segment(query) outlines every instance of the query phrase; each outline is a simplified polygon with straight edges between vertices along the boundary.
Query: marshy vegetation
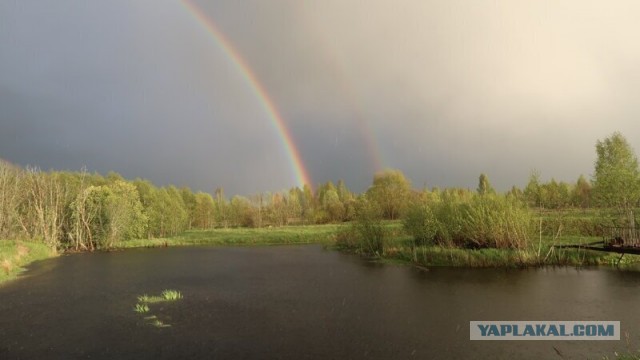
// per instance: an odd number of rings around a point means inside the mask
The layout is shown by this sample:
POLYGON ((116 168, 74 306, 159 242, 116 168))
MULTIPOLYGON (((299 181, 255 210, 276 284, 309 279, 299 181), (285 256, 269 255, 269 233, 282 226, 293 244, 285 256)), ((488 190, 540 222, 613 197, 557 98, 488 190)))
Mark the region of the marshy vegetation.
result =
MULTIPOLYGON (((142 314, 148 314, 151 309, 149 305, 168 302, 174 302, 182 299, 183 297, 179 291, 170 289, 167 289, 162 291, 161 295, 149 295, 145 294, 137 297, 138 303, 136 303, 133 310, 137 313, 142 314)), ((156 327, 170 327, 171 325, 164 321, 163 321, 156 315, 152 314, 144 317, 145 322, 156 327)))
MULTIPOLYGON (((538 172, 532 173, 529 183, 523 192, 515 187, 505 194, 498 194, 492 187, 486 175, 481 173, 476 191, 466 189, 424 190, 411 197, 404 196, 405 201, 398 202, 397 213, 403 220, 404 241, 402 231, 386 229, 382 221, 394 218, 382 209, 389 204, 376 199, 374 191, 368 191, 358 205, 353 226, 337 235, 337 246, 372 256, 401 259, 423 265, 504 266, 559 265, 587 265, 613 263, 612 255, 581 250, 554 248, 556 244, 573 241, 584 244, 605 235, 603 229, 607 226, 635 226, 634 212, 640 203, 640 173, 635 155, 622 135, 616 133, 596 145, 598 156, 593 186, 581 176, 574 186, 552 180, 546 184, 541 183, 538 172)), ((388 188, 387 197, 397 200, 410 189, 406 180, 400 179, 398 173, 392 172, 386 176, 397 180, 385 183, 388 188)), ((636 262, 638 257, 628 256, 627 262, 636 262)), ((376 188, 375 180, 386 175, 380 174, 374 180, 372 190, 376 188)))

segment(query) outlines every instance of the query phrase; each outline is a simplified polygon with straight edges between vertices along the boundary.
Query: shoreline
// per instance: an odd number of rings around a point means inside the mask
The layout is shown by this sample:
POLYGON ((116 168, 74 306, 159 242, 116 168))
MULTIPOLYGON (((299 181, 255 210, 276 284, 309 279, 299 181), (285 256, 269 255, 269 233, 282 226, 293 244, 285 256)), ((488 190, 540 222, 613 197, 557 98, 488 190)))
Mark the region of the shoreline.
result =
MULTIPOLYGON (((426 272, 433 267, 502 268, 519 268, 555 266, 583 267, 588 266, 611 266, 617 255, 574 249, 550 250, 551 245, 547 240, 537 246, 518 250, 512 249, 474 249, 452 248, 437 246, 413 246, 410 238, 398 232, 389 238, 383 254, 375 256, 365 254, 356 247, 344 246, 338 243, 339 230, 350 225, 346 224, 312 225, 288 226, 276 228, 235 228, 204 230, 191 230, 174 237, 130 240, 121 242, 109 249, 97 249, 92 251, 120 251, 136 248, 154 248, 188 246, 265 246, 319 244, 331 250, 354 254, 371 260, 412 266, 426 272)), ((41 243, 16 240, 1 240, 0 245, 0 286, 18 278, 28 265, 35 261, 46 259, 69 253, 80 253, 86 251, 70 249, 54 252, 41 243)), ((623 258, 622 267, 640 262, 640 256, 630 256, 623 258)))

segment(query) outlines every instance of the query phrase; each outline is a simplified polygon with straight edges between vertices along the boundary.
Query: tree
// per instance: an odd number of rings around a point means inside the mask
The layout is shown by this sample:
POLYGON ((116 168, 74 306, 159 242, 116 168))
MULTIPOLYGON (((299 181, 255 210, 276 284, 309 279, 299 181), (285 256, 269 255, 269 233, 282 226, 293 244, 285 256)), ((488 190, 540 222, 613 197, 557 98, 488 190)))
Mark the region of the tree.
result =
POLYGON ((373 184, 367 192, 367 197, 377 204, 382 211, 384 219, 395 219, 399 218, 406 205, 411 187, 410 181, 404 175, 400 170, 386 170, 375 175, 373 180, 373 184))
POLYGON ((486 174, 482 173, 479 177, 479 186, 478 184, 477 192, 481 195, 491 194, 495 194, 495 191, 491 185, 488 178, 486 174))
POLYGON ((542 206, 541 195, 540 174, 537 170, 533 170, 530 175, 528 183, 524 190, 524 196, 530 206, 535 206, 540 207, 542 206))
POLYGON ((582 175, 580 175, 573 189, 572 194, 572 201, 574 205, 579 207, 586 208, 590 207, 590 200, 592 187, 588 180, 582 175))
POLYGON ((247 198, 237 195, 231 198, 229 206, 230 211, 230 219, 234 226, 251 226, 253 217, 251 203, 247 198))
POLYGON ((621 214, 630 215, 633 207, 637 205, 640 198, 640 172, 637 158, 633 150, 627 141, 619 132, 616 132, 609 137, 601 141, 599 140, 596 145, 597 158, 595 164, 595 173, 593 177, 593 195, 598 205, 605 207, 614 207, 618 209, 621 214))
POLYGON ((26 201, 25 212, 21 220, 21 225, 26 233, 30 233, 32 238, 39 238, 52 249, 56 249, 60 245, 60 241, 62 237, 62 230, 64 210, 64 202, 66 189, 58 179, 57 174, 41 172, 39 169, 27 169, 25 179, 26 201))
POLYGON ((216 219, 217 224, 227 229, 228 225, 230 216, 229 217, 228 203, 225 196, 224 191, 225 190, 221 187, 216 188, 214 193, 215 195, 216 219))
POLYGON ((301 215, 303 223, 306 224, 312 222, 315 215, 314 213, 315 201, 313 192, 311 188, 308 184, 304 184, 302 189, 300 198, 301 210, 301 215))
POLYGON ((169 195, 170 203, 169 209, 166 213, 168 221, 170 225, 170 231, 173 236, 183 231, 188 227, 189 215, 181 193, 175 186, 171 185, 166 188, 167 195, 169 195))
POLYGON ((121 180, 116 180, 108 185, 90 186, 80 192, 73 205, 75 225, 74 238, 74 246, 79 247, 93 249, 97 247, 110 248, 122 240, 142 237, 146 230, 148 218, 144 212, 136 187, 132 184, 121 180))
POLYGON ((511 197, 520 201, 523 201, 524 197, 524 195, 523 191, 514 185, 513 185, 511 189, 508 191, 506 195, 509 197, 511 197))
POLYGON ((339 180, 337 184, 337 190, 336 190, 339 196, 339 198, 342 203, 345 203, 354 198, 353 194, 352 194, 346 186, 344 180, 339 180))
POLYGON ((344 206, 340 200, 338 193, 335 189, 330 189, 325 192, 322 203, 323 210, 327 213, 329 221, 334 222, 343 220, 345 214, 345 210, 344 206))
POLYGON ((195 219, 196 203, 196 197, 189 187, 181 187, 180 191, 183 202, 188 215, 187 226, 188 229, 191 229, 192 226, 194 226, 195 219))
POLYGON ((143 212, 143 208, 136 188, 133 184, 119 180, 108 186, 109 190, 106 205, 106 213, 108 217, 108 225, 106 243, 106 247, 110 247, 119 241, 142 237, 145 232, 148 220, 146 216, 143 212))
POLYGON ((23 176, 23 172, 18 168, 0 159, 0 239, 8 239, 15 236, 15 228, 19 221, 19 214, 17 210, 20 202, 20 189, 23 176))

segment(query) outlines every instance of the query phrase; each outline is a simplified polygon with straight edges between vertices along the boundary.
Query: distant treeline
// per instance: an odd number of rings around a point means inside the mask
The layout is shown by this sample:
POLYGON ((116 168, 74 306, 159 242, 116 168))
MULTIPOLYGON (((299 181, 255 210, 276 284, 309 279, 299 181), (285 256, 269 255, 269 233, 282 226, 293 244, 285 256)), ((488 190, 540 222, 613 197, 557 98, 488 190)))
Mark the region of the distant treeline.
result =
POLYGON ((593 186, 583 175, 573 184, 552 180, 543 184, 538 173, 533 172, 524 190, 515 187, 503 194, 497 194, 486 175, 480 174, 477 189, 413 189, 409 180, 399 170, 387 170, 374 175, 372 184, 364 194, 353 194, 342 181, 322 183, 314 192, 308 185, 281 192, 226 198, 223 189, 219 188, 212 194, 172 186, 158 187, 145 179, 127 180, 115 172, 105 176, 83 172, 45 172, 32 168, 23 169, 0 160, 0 239, 37 239, 56 249, 90 250, 116 246, 121 241, 136 238, 169 237, 190 229, 206 229, 226 227, 255 227, 333 223, 367 219, 402 219, 417 232, 416 241, 483 246, 499 244, 509 247, 520 247, 526 243, 525 234, 513 236, 523 230, 520 225, 530 222, 530 208, 553 209, 603 207, 620 209, 620 214, 625 214, 638 205, 640 197, 640 175, 635 154, 621 134, 616 133, 596 145, 597 159, 593 186), (495 222, 490 231, 502 234, 500 238, 486 241, 467 236, 472 233, 488 232, 481 224, 495 222), (511 216, 518 217, 518 226, 509 229, 511 216), (475 222, 477 227, 469 227, 470 222, 475 222), (424 229, 416 231, 416 223, 424 229))
MULTIPOLYGON (((466 189, 436 189, 412 190, 410 183, 400 171, 388 170, 376 175, 370 188, 365 194, 356 195, 348 189, 343 181, 324 183, 313 192, 308 186, 292 188, 288 192, 259 194, 247 197, 237 196, 227 199, 222 188, 217 189, 213 195, 202 192, 193 193, 189 188, 157 187, 147 180, 125 180, 117 172, 104 176, 82 172, 44 172, 34 168, 23 169, 0 161, 0 239, 38 239, 55 248, 90 249, 113 247, 120 241, 130 239, 174 236, 188 229, 208 229, 216 227, 255 227, 344 222, 354 220, 360 202, 366 199, 375 203, 383 219, 398 219, 403 217, 410 204, 426 199, 437 197, 439 193, 463 195, 474 191, 466 189)), ((552 182, 542 185, 534 176, 524 192, 514 187, 508 195, 526 199, 533 205, 545 205, 549 207, 588 206, 590 185, 581 177, 575 185, 552 182)), ((486 188, 477 191, 495 192, 483 174, 486 188)))

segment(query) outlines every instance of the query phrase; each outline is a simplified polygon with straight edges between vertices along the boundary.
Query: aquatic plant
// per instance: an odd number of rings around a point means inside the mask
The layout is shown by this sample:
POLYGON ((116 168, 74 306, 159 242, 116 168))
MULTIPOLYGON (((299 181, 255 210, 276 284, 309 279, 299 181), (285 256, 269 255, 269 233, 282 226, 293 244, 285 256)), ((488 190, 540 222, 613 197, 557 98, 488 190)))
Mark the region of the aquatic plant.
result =
MULTIPOLYGON (((150 312, 149 304, 171 301, 175 301, 182 299, 182 295, 178 290, 166 289, 161 294, 161 296, 152 296, 145 294, 138 296, 137 298, 139 302, 135 305, 134 311, 141 314, 150 312)), ((170 327, 171 325, 165 323, 159 319, 156 315, 150 314, 149 316, 145 316, 144 319, 146 323, 154 326, 160 328, 170 327)))
POLYGON ((144 304, 137 303, 134 309, 135 312, 140 313, 145 313, 149 312, 150 309, 149 309, 148 305, 143 303, 144 304))
POLYGON ((175 290, 164 290, 162 293, 162 297, 167 300, 170 301, 176 301, 174 300, 182 299, 182 295, 179 291, 175 290))
POLYGON ((160 319, 154 319, 150 324, 157 327, 162 328, 168 327, 172 326, 170 324, 166 324, 159 320, 160 319))
POLYGON ((166 299, 160 296, 150 296, 146 294, 143 295, 139 296, 138 297, 138 301, 142 303, 146 303, 148 304, 166 301, 166 299))

